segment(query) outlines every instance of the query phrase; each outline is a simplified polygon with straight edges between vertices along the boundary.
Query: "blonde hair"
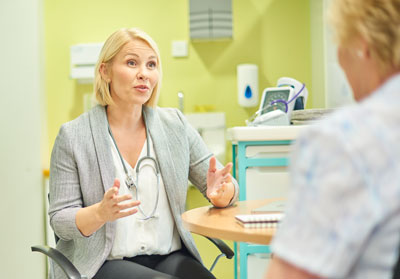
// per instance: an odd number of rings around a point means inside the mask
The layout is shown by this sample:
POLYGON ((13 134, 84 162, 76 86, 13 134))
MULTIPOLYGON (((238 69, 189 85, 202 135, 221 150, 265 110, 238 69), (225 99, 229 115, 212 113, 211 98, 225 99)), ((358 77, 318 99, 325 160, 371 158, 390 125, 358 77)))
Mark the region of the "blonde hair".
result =
POLYGON ((363 38, 367 43, 370 48, 372 58, 377 62, 381 72, 385 73, 391 69, 400 69, 400 0, 333 0, 329 11, 328 18, 334 29, 336 39, 339 45, 344 46, 350 43, 353 38, 358 37, 363 38))
POLYGON ((157 58, 157 68, 159 72, 159 79, 153 90, 151 97, 146 103, 147 106, 154 107, 157 105, 162 77, 162 72, 160 54, 156 43, 150 36, 143 31, 137 28, 122 28, 113 33, 105 42, 100 53, 95 69, 94 86, 94 93, 99 104, 103 106, 113 104, 110 90, 110 86, 108 82, 101 77, 100 68, 103 63, 110 65, 113 59, 123 47, 127 43, 133 40, 138 39, 142 40, 150 46, 156 54, 157 58))

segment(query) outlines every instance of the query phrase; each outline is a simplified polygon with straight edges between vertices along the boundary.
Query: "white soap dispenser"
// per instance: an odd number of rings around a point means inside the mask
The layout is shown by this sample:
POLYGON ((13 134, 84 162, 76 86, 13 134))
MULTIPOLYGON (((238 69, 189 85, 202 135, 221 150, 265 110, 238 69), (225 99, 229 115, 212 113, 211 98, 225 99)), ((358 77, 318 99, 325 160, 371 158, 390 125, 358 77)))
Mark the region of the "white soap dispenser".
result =
POLYGON ((258 66, 254 64, 239 64, 237 67, 237 76, 238 98, 238 102, 240 106, 247 107, 253 107, 258 105, 258 66))

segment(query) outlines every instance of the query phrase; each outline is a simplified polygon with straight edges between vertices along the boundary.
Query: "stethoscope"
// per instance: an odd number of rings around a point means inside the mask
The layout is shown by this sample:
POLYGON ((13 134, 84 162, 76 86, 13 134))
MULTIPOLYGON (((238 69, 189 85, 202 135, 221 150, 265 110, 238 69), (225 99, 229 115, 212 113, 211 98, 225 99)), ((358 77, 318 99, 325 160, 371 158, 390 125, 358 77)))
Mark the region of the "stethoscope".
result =
MULTIPOLYGON (((125 164, 116 142, 114 138, 107 117, 108 130, 120 158, 121 162, 123 166, 126 177, 125 179, 125 183, 129 190, 132 190, 135 194, 135 199, 139 201, 139 194, 138 187, 140 168, 142 164, 145 160, 149 160, 154 163, 154 165, 150 163, 146 165, 150 165, 156 174, 157 180, 157 190, 156 199, 153 210, 150 215, 146 215, 139 204, 138 208, 144 217, 142 218, 136 217, 141 220, 147 220, 156 216, 154 214, 156 210, 158 205, 159 196, 160 188, 159 190, 160 176, 160 170, 157 162, 155 158, 150 156, 150 145, 148 135, 149 134, 147 126, 145 125, 146 144, 147 154, 140 159, 139 160, 136 165, 136 183, 133 177, 128 171, 125 164)), ((144 113, 142 112, 144 123, 146 123, 144 113)))

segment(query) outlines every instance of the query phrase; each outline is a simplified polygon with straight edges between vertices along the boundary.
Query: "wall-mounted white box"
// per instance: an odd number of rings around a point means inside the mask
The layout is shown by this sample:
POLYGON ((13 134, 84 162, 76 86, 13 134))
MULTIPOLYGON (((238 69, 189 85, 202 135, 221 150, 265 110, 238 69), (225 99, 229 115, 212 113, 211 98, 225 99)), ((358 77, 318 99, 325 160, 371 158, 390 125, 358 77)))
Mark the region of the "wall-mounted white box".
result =
POLYGON ((88 43, 86 44, 80 44, 74 45, 70 47, 70 77, 73 79, 77 79, 81 83, 89 83, 93 82, 94 76, 94 72, 95 66, 99 56, 103 43, 88 43))
POLYGON ((226 146, 225 137, 226 121, 224 112, 205 112, 203 113, 195 113, 185 114, 186 118, 193 128, 197 130, 203 139, 208 148, 216 157, 221 163, 225 164, 226 146))

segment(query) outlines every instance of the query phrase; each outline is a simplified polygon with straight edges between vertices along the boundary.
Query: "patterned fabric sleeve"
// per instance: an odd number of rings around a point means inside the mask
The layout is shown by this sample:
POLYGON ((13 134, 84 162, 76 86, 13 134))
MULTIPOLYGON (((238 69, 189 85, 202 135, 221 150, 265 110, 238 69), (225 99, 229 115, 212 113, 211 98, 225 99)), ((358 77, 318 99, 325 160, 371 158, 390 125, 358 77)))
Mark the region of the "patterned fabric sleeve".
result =
POLYGON ((363 177, 359 175, 360 167, 357 163, 357 153, 345 139, 352 138, 351 133, 358 133, 347 126, 347 124, 333 128, 326 123, 322 126, 312 127, 300 136, 295 145, 295 150, 291 158, 291 183, 292 187, 285 217, 272 244, 273 251, 281 258, 296 266, 318 275, 330 278, 345 278, 357 259, 380 217, 381 212, 379 200, 372 191, 368 191, 363 177))

